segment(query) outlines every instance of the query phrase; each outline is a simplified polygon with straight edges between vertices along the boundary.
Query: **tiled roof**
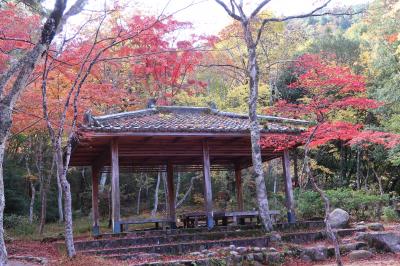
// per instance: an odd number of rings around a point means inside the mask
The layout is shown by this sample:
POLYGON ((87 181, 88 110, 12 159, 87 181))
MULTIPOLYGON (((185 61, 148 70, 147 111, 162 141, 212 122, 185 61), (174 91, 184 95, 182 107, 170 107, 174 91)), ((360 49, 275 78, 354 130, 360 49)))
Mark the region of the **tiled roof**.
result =
MULTIPOLYGON (((249 132, 250 126, 247 115, 218 111, 218 110, 206 107, 192 107, 162 106, 155 107, 136 111, 94 117, 92 116, 86 117, 86 122, 81 126, 81 130, 99 132, 160 132, 211 133, 245 133, 249 132)), ((302 131, 302 128, 297 125, 307 124, 307 121, 268 116, 259 116, 260 121, 267 120, 268 123, 260 123, 261 132, 290 132, 294 133, 302 131)))

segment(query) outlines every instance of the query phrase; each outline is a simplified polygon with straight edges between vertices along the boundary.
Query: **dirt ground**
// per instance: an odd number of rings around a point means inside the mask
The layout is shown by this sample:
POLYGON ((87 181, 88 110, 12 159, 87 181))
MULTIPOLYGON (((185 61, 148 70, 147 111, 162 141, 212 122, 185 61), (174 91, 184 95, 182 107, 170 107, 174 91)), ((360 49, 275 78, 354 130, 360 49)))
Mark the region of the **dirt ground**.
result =
MULTIPOLYGON (((107 265, 114 266, 121 265, 129 265, 125 262, 111 261, 107 261, 94 257, 78 257, 72 260, 71 260, 60 254, 56 248, 55 248, 53 243, 41 243, 37 241, 14 241, 8 244, 8 253, 10 257, 10 261, 9 265, 14 266, 28 266, 39 265, 41 264, 11 259, 15 256, 19 256, 40 257, 48 259, 48 265, 78 266, 107 265)), ((351 261, 347 257, 343 257, 344 266, 393 266, 400 265, 400 254, 393 254, 387 253, 385 254, 380 254, 376 255, 372 258, 367 260, 351 261)), ((305 262, 298 259, 288 259, 283 266, 334 266, 337 264, 332 260, 321 263, 315 263, 305 262)))
MULTIPOLYGON (((346 257, 342 257, 344 266, 395 266, 400 265, 400 254, 384 253, 386 254, 378 254, 373 257, 367 260, 362 260, 352 261, 346 257)), ((334 260, 331 260, 319 263, 315 262, 306 262, 299 260, 292 259, 288 260, 284 264, 284 266, 335 266, 337 265, 334 260)))

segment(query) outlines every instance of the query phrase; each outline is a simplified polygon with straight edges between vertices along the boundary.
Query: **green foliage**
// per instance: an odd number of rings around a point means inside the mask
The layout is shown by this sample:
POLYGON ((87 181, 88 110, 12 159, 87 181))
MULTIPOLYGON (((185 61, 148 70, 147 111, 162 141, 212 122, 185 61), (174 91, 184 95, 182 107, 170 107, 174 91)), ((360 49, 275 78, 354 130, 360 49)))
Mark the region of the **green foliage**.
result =
POLYGON ((393 207, 389 206, 388 206, 383 209, 383 219, 387 222, 395 222, 399 220, 399 217, 396 211, 393 207))
POLYGON ((26 173, 25 169, 18 165, 16 160, 9 159, 5 161, 4 173, 5 193, 6 204, 5 211, 6 214, 24 215, 28 215, 29 205, 29 195, 28 184, 24 178, 24 176, 26 173))
MULTIPOLYGON (((358 190, 357 191, 345 188, 340 188, 338 189, 326 190, 326 193, 330 201, 332 208, 340 208, 345 210, 350 213, 352 217, 358 220, 361 219, 370 219, 379 216, 379 206, 384 206, 389 204, 389 195, 385 194, 381 196, 381 195, 372 194, 370 191, 358 190)), ((297 189, 295 192, 295 197, 297 201, 297 208, 299 217, 303 219, 310 219, 314 217, 324 217, 324 205, 319 193, 309 190, 303 190, 297 189)))
POLYGON ((32 234, 35 232, 36 228, 34 222, 33 224, 29 223, 28 217, 26 216, 22 216, 14 214, 9 214, 11 215, 5 215, 3 221, 5 230, 11 232, 12 235, 27 236, 32 234))
POLYGON ((309 190, 304 190, 296 189, 294 193, 295 199, 296 199, 297 209, 297 215, 303 219, 307 220, 316 217, 323 217, 324 215, 323 210, 324 206, 319 194, 316 192, 309 190))
POLYGON ((340 64, 344 64, 352 66, 357 65, 360 53, 359 41, 357 40, 347 38, 341 33, 336 34, 325 34, 321 36, 317 39, 312 42, 310 46, 306 52, 311 53, 319 54, 320 53, 329 53, 335 55, 335 60, 340 64))

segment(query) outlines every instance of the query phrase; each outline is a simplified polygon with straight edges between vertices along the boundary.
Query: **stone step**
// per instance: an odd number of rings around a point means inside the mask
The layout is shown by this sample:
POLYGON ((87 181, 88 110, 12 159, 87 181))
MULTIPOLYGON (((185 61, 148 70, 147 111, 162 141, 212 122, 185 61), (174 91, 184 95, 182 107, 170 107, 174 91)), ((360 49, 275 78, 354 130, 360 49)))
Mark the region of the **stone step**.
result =
MULTIPOLYGON (((321 230, 322 231, 306 232, 286 233, 281 235, 282 241, 298 244, 317 241, 326 239, 326 232, 321 230)), ((335 232, 341 237, 349 236, 357 232, 363 232, 367 230, 364 228, 349 228, 347 229, 339 229, 335 232)))
MULTIPOLYGON (((137 245, 170 243, 176 241, 184 241, 186 242, 200 240, 222 239, 228 237, 243 237, 256 236, 264 234, 260 226, 252 225, 247 225, 245 226, 230 226, 226 227, 220 226, 216 227, 211 231, 205 228, 195 228, 166 230, 155 230, 131 232, 120 234, 107 234, 97 238, 94 240, 81 240, 75 241, 75 247, 77 251, 100 248, 112 248, 137 245)), ((285 232, 290 232, 304 229, 307 230, 313 230, 322 228, 325 224, 320 221, 310 221, 293 224, 285 223, 273 225, 276 231, 285 232)), ((58 245, 63 246, 64 242, 59 242, 58 245)))
MULTIPOLYGON (((210 230, 206 227, 200 227, 196 228, 181 228, 177 229, 157 230, 141 230, 125 232, 117 234, 111 233, 105 233, 93 238, 97 239, 121 238, 132 237, 159 236, 163 235, 186 234, 195 234, 203 232, 209 232, 210 230)), ((292 231, 312 229, 319 229, 325 226, 323 221, 303 221, 296 223, 278 223, 273 225, 274 231, 292 231)), ((231 225, 227 226, 216 226, 211 230, 217 232, 227 231, 246 230, 262 229, 261 225, 250 224, 248 225, 239 225, 235 226, 231 225)))
POLYGON ((189 242, 207 240, 218 240, 227 238, 248 237, 253 237, 262 235, 265 233, 261 230, 257 229, 251 230, 226 231, 214 232, 215 231, 207 232, 203 232, 195 234, 176 234, 156 236, 134 237, 104 239, 88 241, 79 241, 75 242, 75 247, 77 251, 80 251, 96 249, 117 248, 126 247, 149 245, 157 245, 178 242, 189 242))
POLYGON ((100 255, 110 257, 110 255, 114 255, 117 257, 122 256, 126 256, 127 254, 144 253, 176 254, 186 254, 190 252, 199 251, 206 249, 228 247, 231 245, 240 246, 248 246, 265 247, 269 245, 270 240, 270 236, 262 236, 260 237, 227 238, 225 239, 215 240, 188 242, 172 243, 156 245, 135 246, 131 247, 119 248, 105 249, 89 250, 80 252, 81 254, 88 255, 100 255))
MULTIPOLYGON (((169 242, 161 244, 145 244, 140 246, 136 244, 129 246, 114 248, 93 249, 80 251, 81 254, 92 255, 111 255, 120 256, 137 253, 150 253, 173 254, 187 254, 188 252, 201 251, 201 250, 219 247, 227 247, 231 245, 240 246, 268 247, 273 236, 270 234, 265 234, 258 237, 251 237, 231 238, 227 237, 223 238, 219 238, 212 240, 194 240, 186 242, 178 237, 175 242, 169 242)), ((282 235, 282 240, 291 243, 303 243, 321 240, 326 238, 326 234, 322 231, 318 231, 314 232, 288 233, 282 235)), ((342 229, 337 231, 338 236, 347 236, 366 229, 342 229)))

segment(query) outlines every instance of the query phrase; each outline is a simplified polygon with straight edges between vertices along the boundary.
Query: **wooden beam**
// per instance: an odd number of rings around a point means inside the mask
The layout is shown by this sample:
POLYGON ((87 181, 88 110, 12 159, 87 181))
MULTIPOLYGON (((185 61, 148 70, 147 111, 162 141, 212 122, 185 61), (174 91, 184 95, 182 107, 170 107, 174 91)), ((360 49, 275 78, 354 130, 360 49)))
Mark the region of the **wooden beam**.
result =
POLYGON ((99 187, 99 182, 100 168, 96 166, 92 166, 92 209, 93 223, 92 232, 94 236, 98 236, 100 234, 99 221, 99 201, 98 197, 99 187))
POLYGON ((208 141, 207 140, 203 140, 202 144, 203 150, 203 174, 204 180, 203 178, 204 186, 204 193, 205 205, 207 220, 207 227, 211 230, 214 226, 213 212, 212 195, 211 176, 210 167, 210 158, 208 141))
POLYGON ((150 141, 154 138, 150 136, 151 137, 146 137, 143 139, 143 143, 151 142, 150 141))
POLYGON ((119 233, 121 232, 120 223, 120 197, 119 174, 119 160, 118 143, 118 139, 112 139, 111 144, 111 170, 112 178, 111 183, 112 197, 112 223, 113 233, 119 233))
POLYGON ((295 223, 296 221, 295 211, 294 204, 294 198, 293 193, 292 180, 290 170, 290 161, 289 152, 288 150, 284 150, 282 159, 284 176, 285 178, 285 186, 286 198, 286 202, 288 221, 290 223, 295 223))
POLYGON ((110 154, 108 150, 103 150, 100 154, 100 155, 95 158, 92 162, 92 165, 100 171, 102 167, 106 164, 109 158, 110 154))
POLYGON ((173 164, 169 162, 167 164, 167 185, 169 212, 169 216, 170 220, 174 221, 171 225, 172 228, 176 228, 176 207, 175 198, 174 179, 173 164))
POLYGON ((172 143, 176 143, 181 140, 182 140, 182 137, 177 137, 173 139, 172 143))
POLYGON ((235 173, 236 189, 236 193, 238 208, 239 211, 243 211, 243 193, 242 180, 241 171, 241 167, 240 163, 236 163, 235 166, 235 173))

